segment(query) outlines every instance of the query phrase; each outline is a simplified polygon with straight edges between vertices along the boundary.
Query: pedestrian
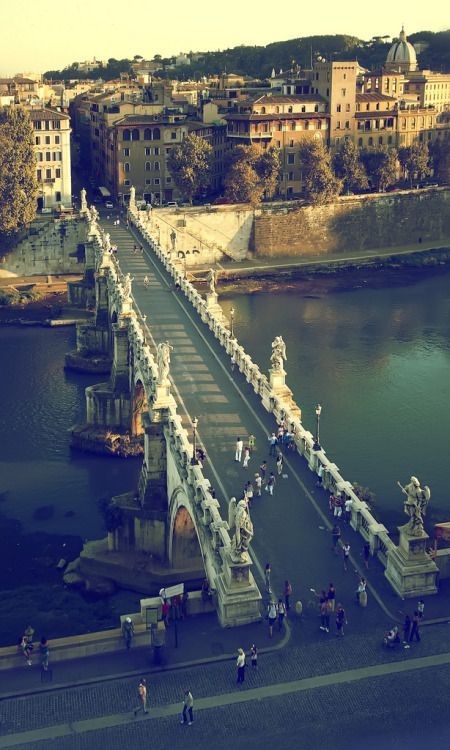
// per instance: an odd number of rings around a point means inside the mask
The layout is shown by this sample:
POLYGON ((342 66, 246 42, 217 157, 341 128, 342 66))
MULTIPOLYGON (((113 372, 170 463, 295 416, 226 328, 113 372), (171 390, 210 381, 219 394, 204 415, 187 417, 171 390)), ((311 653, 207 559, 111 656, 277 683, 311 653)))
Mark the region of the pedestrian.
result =
POLYGON ((342 604, 338 603, 336 610, 336 626, 337 634, 336 632, 337 637, 344 637, 344 623, 346 626, 347 622, 345 612, 344 608, 343 608, 342 604))
POLYGON ((419 612, 416 610, 414 613, 412 621, 412 625, 409 638, 410 643, 415 636, 417 642, 421 642, 419 626, 421 618, 419 612))
POLYGON ((248 446, 251 453, 253 453, 253 452, 255 448, 255 436, 252 434, 248 436, 248 446))
POLYGON ((144 251, 144 249, 142 245, 140 245, 140 254, 142 255, 144 251))
POLYGON ((239 436, 236 438, 235 455, 235 460, 236 462, 240 462, 242 457, 243 444, 243 440, 239 436))
POLYGON ((320 619, 321 623, 319 627, 323 632, 329 633, 330 621, 330 616, 331 608, 330 603, 327 598, 320 604, 320 619))
POLYGON ((253 485, 251 481, 249 480, 246 484, 244 488, 244 495, 247 499, 248 504, 249 508, 251 508, 253 496, 254 494, 253 485))
POLYGON ((330 583, 329 586, 327 594, 327 601, 329 602, 330 606, 330 612, 334 612, 335 608, 336 592, 333 583, 330 583))
POLYGON ((322 463, 320 463, 319 466, 317 473, 317 477, 316 486, 319 487, 322 485, 323 479, 324 467, 322 463))
POLYGON ((126 617, 123 622, 122 627, 122 632, 126 647, 127 650, 129 650, 131 646, 134 634, 134 625, 130 617, 126 617))
POLYGON ((266 563, 264 574, 265 576, 265 581, 266 591, 271 594, 271 567, 269 562, 266 563))
POLYGON ((332 531, 332 549, 337 556, 338 552, 338 543, 341 535, 341 531, 339 526, 336 522, 333 526, 332 531))
POLYGON ((345 521, 346 523, 350 523, 351 519, 353 504, 353 499, 348 497, 345 501, 344 505, 345 517, 344 515, 345 521))
POLYGON ((280 599, 279 597, 277 606, 278 626, 278 630, 281 631, 283 626, 284 619, 286 614, 286 607, 281 597, 280 599))
POLYGON ((42 635, 40 642, 39 649, 41 661, 41 667, 43 671, 48 671, 49 665, 49 649, 47 639, 42 635))
POLYGON ((362 577, 360 577, 356 593, 356 600, 359 605, 364 608, 367 606, 367 593, 366 589, 367 585, 366 580, 362 577))
POLYGON ((252 668, 256 670, 258 663, 258 653, 257 648, 255 644, 253 644, 250 651, 252 668))
POLYGON ((403 624, 403 643, 406 644, 409 640, 411 630, 412 622, 410 617, 409 614, 405 614, 405 618, 403 624))
POLYGON ((136 716, 139 711, 142 710, 144 714, 148 714, 147 703, 147 691, 146 680, 142 677, 139 682, 138 689, 139 704, 134 710, 134 716, 136 716))
POLYGON ((169 626, 170 605, 167 599, 162 602, 162 620, 166 628, 169 626))
POLYGON ((262 491, 262 478, 259 473, 255 473, 255 482, 256 494, 261 497, 262 491))
POLYGON ((189 689, 185 689, 184 693, 182 714, 181 723, 182 724, 188 723, 188 726, 191 726, 194 720, 193 717, 193 705, 194 703, 192 694, 189 689), (187 713, 189 713, 189 722, 187 717, 187 713))
POLYGON ((269 455, 271 456, 275 456, 276 454, 277 438, 274 432, 273 431, 269 437, 268 435, 269 449, 269 455))
POLYGON ((423 600, 419 600, 417 606, 417 611, 420 619, 423 619, 425 604, 423 600))
POLYGON ((234 355, 232 355, 231 360, 231 371, 233 372, 235 368, 236 361, 234 355))
POLYGON ((344 571, 348 571, 348 564, 350 552, 350 545, 347 541, 346 543, 343 543, 343 548, 342 546, 343 552, 343 561, 344 571))
POLYGON ((35 632, 32 626, 28 625, 24 632, 24 634, 27 640, 27 643, 32 644, 33 642, 34 632, 35 632))
POLYGON ((133 254, 136 254, 137 252, 137 246, 138 245, 134 244, 133 249, 133 254))
POLYGON ((334 518, 340 518, 342 515, 342 500, 341 496, 339 496, 335 498, 333 513, 334 518))
POLYGON ((292 594, 292 586, 289 581, 290 580, 285 580, 284 585, 284 595, 286 611, 286 614, 288 614, 290 607, 290 597, 292 594))
POLYGON ((247 468, 251 456, 249 447, 247 446, 246 445, 244 449, 243 468, 247 468))
POLYGON ((150 281, 148 275, 145 275, 144 280, 144 285, 147 289, 149 287, 150 281))
POLYGON ((19 649, 25 658, 27 666, 32 666, 32 662, 31 657, 33 648, 33 644, 28 642, 26 635, 24 634, 19 642, 19 649))
POLYGON ((237 670, 237 684, 243 683, 245 679, 245 654, 242 648, 238 648, 238 654, 236 662, 237 670))
POLYGON ((369 542, 365 542, 364 544, 363 551, 364 564, 366 569, 370 568, 369 567, 369 562, 371 549, 370 548, 370 544, 369 542))
POLYGON ((333 514, 336 498, 334 494, 332 492, 329 497, 329 509, 331 514, 333 514))
POLYGON ((267 614, 269 625, 269 637, 272 638, 273 634, 273 627, 277 618, 277 607, 275 601, 271 600, 268 605, 267 610, 267 614))
POLYGON ((264 459, 260 466, 260 474, 262 479, 262 483, 265 483, 265 480, 267 468, 267 461, 265 460, 264 459))
POLYGON ((278 476, 280 476, 282 474, 283 466, 283 456, 281 452, 279 452, 277 458, 276 463, 278 476))
POLYGON ((273 496, 273 491, 275 484, 275 477, 273 473, 274 472, 271 472, 265 488, 265 490, 269 492, 269 494, 273 496))

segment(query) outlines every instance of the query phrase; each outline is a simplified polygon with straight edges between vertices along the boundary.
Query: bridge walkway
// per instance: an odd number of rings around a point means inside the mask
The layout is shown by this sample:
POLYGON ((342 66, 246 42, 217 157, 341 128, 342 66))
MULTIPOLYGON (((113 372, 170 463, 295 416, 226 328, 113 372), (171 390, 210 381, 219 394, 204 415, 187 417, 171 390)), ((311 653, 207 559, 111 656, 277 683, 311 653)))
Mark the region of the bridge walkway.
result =
MULTIPOLYGON (((384 575, 384 568, 374 559, 366 576, 369 583, 369 605, 365 611, 355 605, 356 569, 363 570, 362 537, 342 522, 342 539, 351 544, 352 564, 344 571, 342 557, 333 553, 326 493, 314 483, 316 479, 301 456, 294 454, 286 459, 282 477, 277 477, 274 459, 269 457, 268 434, 276 428, 274 416, 266 412, 246 380, 237 370, 231 372, 230 359, 181 292, 175 290, 172 279, 140 236, 125 227, 102 222, 119 249, 118 256, 122 270, 134 277, 133 294, 140 313, 145 316, 156 342, 167 339, 174 348, 171 358, 171 376, 175 385, 172 390, 185 426, 192 435, 190 418, 198 417, 198 436, 207 453, 204 471, 217 493, 223 516, 227 519, 227 502, 230 497, 240 495, 246 481, 253 478, 263 459, 267 459, 269 471, 274 471, 277 481, 273 497, 263 491, 262 497, 254 499, 251 513, 255 531, 251 549, 255 564, 253 572, 263 593, 263 568, 270 561, 272 572, 272 587, 274 594, 281 595, 285 578, 290 580, 294 591, 293 602, 299 599, 305 604, 313 599, 311 587, 319 591, 332 581, 352 623, 352 627, 358 629, 376 625, 383 628, 406 607, 394 594, 384 575), (234 448, 237 434, 245 439, 251 434, 256 436, 256 447, 247 470, 234 461, 234 448), (134 244, 144 245, 144 254, 134 254, 134 244), (148 289, 143 285, 146 274, 151 281, 148 289)), ((315 618, 309 618, 316 626, 315 618)))

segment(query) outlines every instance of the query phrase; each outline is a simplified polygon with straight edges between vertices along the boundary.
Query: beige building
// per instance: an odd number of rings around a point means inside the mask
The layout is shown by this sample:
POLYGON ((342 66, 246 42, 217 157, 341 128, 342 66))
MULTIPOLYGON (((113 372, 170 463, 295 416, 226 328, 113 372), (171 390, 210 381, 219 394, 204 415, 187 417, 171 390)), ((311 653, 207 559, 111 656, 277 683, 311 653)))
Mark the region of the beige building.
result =
POLYGON ((28 110, 34 130, 35 147, 37 163, 36 167, 39 190, 38 203, 38 208, 56 208, 62 206, 68 207, 72 206, 70 135, 71 134, 70 117, 62 112, 48 108, 33 108, 28 110))
POLYGON ((329 115, 329 144, 332 149, 338 148, 343 140, 349 138, 354 139, 355 127, 356 99, 356 86, 359 69, 359 63, 355 62, 317 62, 313 68, 311 85, 314 93, 318 94, 327 102, 329 115))
POLYGON ((396 99, 390 96, 374 92, 370 93, 356 94, 356 109, 355 118, 356 122, 355 141, 358 147, 364 149, 380 146, 395 146, 397 138, 397 122, 396 99))

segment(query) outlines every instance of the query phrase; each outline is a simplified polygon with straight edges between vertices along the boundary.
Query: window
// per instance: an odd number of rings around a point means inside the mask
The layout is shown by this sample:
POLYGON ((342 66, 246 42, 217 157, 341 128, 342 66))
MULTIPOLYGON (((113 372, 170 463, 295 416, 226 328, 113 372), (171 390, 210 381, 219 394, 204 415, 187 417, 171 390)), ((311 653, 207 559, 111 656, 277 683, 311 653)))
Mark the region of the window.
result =
POLYGON ((341 121, 337 121, 336 125, 336 129, 341 129, 341 121))
POLYGON ((288 158, 287 160, 288 164, 294 164, 295 162, 295 155, 293 154, 288 154, 288 158))
POLYGON ((128 148, 124 148, 123 150, 123 154, 125 157, 129 157, 130 155, 130 149, 128 148))
POLYGON ((124 172, 126 172, 126 173, 130 171, 130 164, 127 162, 126 162, 123 164, 124 172))
POLYGON ((318 112, 319 110, 319 105, 316 104, 314 107, 314 112, 318 112))
POLYGON ((293 181, 294 179, 294 174, 292 171, 288 173, 288 179, 289 181, 293 181))
POLYGON ((371 146, 373 146, 373 137, 369 137, 368 141, 368 145, 371 146))
POLYGON ((161 138, 160 130, 159 128, 155 128, 153 131, 153 140, 160 140, 161 138))
POLYGON ((160 180, 159 178, 155 178, 154 181, 154 185, 158 185, 160 184, 160 180))
POLYGON ((145 154, 146 156, 150 156, 151 154, 151 148, 147 147, 145 149, 145 154))
POLYGON ((303 105, 301 108, 301 112, 304 113, 306 113, 306 106, 303 105))
POLYGON ((177 138, 177 132, 175 131, 171 131, 171 139, 174 140, 177 138))
POLYGON ((139 129, 136 128, 132 130, 132 140, 134 141, 138 141, 140 138, 140 134, 139 129))
POLYGON ((61 202, 61 193, 60 191, 56 191, 55 196, 57 202, 61 202))
POLYGON ((52 170, 50 169, 46 169, 46 179, 51 179, 52 175, 52 170))
POLYGON ((154 150, 154 154, 155 156, 159 156, 160 152, 160 148, 159 147, 155 147, 154 150))
POLYGON ((128 179, 125 179, 124 182, 124 186, 129 186, 131 183, 132 182, 128 179))
POLYGON ((359 137, 358 140, 358 146, 361 147, 362 147, 363 143, 363 138, 359 137))
POLYGON ((45 130, 50 130, 50 122, 47 120, 45 120, 44 123, 45 130))
POLYGON ((45 143, 46 145, 50 145, 50 136, 45 136, 45 143))
POLYGON ((345 129, 349 130, 350 128, 350 121, 346 121, 345 124, 345 129))
POLYGON ((152 132, 150 128, 146 128, 144 131, 144 140, 152 140, 152 132))
POLYGON ((42 180, 42 171, 43 170, 39 169, 37 171, 37 180, 40 181, 42 180))
POLYGON ((322 129, 322 122, 320 119, 317 123, 317 129, 320 129, 318 130, 322 129))
POLYGON ((281 112, 280 111, 280 107, 278 106, 276 106, 275 111, 277 113, 281 112))
POLYGON ((150 171, 151 167, 151 163, 147 161, 145 164, 145 171, 150 171))
POLYGON ((40 121, 34 121, 34 129, 39 130, 43 129, 42 128, 42 122, 40 121))
POLYGON ((381 136, 379 136, 378 140, 378 144, 381 145, 383 145, 383 137, 381 136))
POLYGON ((341 111, 341 104, 338 104, 336 108, 336 110, 339 114, 341 111))
POLYGON ((41 137, 37 136, 35 138, 35 145, 40 145, 40 138, 41 137))
POLYGON ((376 104, 376 110, 379 111, 380 109, 380 105, 378 101, 376 104))
POLYGON ((305 130, 308 130, 309 128, 309 121, 306 120, 305 123, 305 130))
POLYGON ((57 135, 55 137, 55 144, 60 144, 60 137, 61 136, 57 135))
MULTIPOLYGON (((57 130, 61 129, 61 124, 59 120, 55 120, 57 121, 52 121, 52 127, 54 130, 59 129, 57 130)), ((49 128, 47 125, 47 121, 46 123, 46 129, 50 129, 49 128)))
POLYGON ((263 107, 261 107, 261 114, 265 114, 266 113, 266 109, 263 105, 263 107))
POLYGON ((350 105, 348 102, 346 105, 346 112, 350 112, 350 105))
POLYGON ((388 145, 392 145, 393 139, 391 135, 389 135, 387 140, 388 144, 388 145))
POLYGON ((346 95, 346 88, 342 88, 341 90, 341 94, 344 98, 346 95))
POLYGON ((50 152, 46 152, 45 157, 46 157, 46 161, 50 161, 51 159, 51 154, 50 152))
POLYGON ((293 110, 292 106, 289 106, 288 109, 288 113, 292 113, 293 111, 293 110))
POLYGON ((131 139, 131 137, 130 130, 126 129, 123 130, 122 139, 124 141, 130 141, 131 139))
POLYGON ((166 178, 166 183, 168 183, 168 184, 172 182, 172 177, 168 176, 166 178))
POLYGON ((147 185, 151 185, 152 180, 149 178, 148 177, 145 181, 146 186, 147 185))
POLYGON ((38 152, 37 155, 37 161, 41 162, 42 160, 43 162, 43 154, 40 152, 38 152))
POLYGON ((289 146, 290 148, 294 147, 294 141, 292 138, 289 142, 289 146))
POLYGON ((292 122, 290 126, 291 131, 295 131, 296 129, 296 123, 294 122, 292 122))
POLYGON ((155 171, 159 171, 160 167, 160 163, 157 161, 155 162, 154 163, 154 169, 155 171))
POLYGON ((61 178, 61 170, 60 168, 56 168, 55 174, 56 178, 61 178))

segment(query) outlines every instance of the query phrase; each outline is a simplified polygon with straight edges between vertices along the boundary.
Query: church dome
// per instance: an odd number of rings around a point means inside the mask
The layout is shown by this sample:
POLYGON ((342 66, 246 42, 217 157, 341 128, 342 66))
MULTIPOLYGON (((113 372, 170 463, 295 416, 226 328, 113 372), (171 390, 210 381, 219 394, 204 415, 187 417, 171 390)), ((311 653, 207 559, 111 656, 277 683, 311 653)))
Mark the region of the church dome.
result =
POLYGON ((403 72, 417 70, 417 59, 414 47, 407 39, 403 26, 398 38, 392 45, 388 53, 386 61, 386 67, 391 70, 398 70, 403 72))

